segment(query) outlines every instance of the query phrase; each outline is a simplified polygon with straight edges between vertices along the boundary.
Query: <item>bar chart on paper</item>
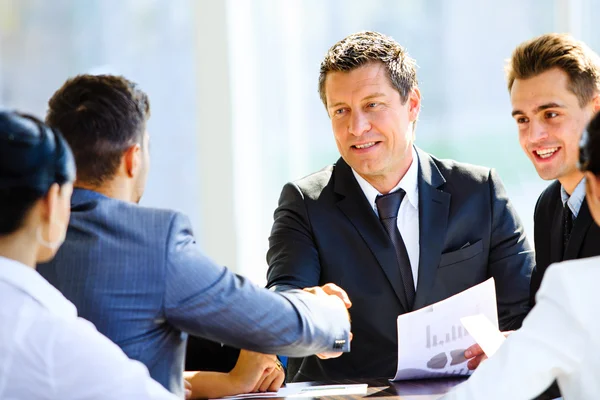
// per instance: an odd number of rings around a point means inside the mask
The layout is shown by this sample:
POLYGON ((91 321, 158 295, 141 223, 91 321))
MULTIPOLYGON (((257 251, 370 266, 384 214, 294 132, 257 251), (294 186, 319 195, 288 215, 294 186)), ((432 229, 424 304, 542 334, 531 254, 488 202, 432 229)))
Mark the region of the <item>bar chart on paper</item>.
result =
POLYGON ((394 380, 401 380, 431 378, 455 376, 468 376, 471 372, 467 367, 464 351, 475 342, 471 336, 461 323, 460 318, 471 315, 484 314, 497 324, 497 309, 494 283, 491 279, 440 302, 413 312, 401 315, 397 318, 398 336, 398 367, 394 380))
POLYGON ((446 343, 454 342, 461 339, 466 336, 470 335, 462 325, 452 325, 451 332, 446 333, 438 339, 438 335, 431 333, 431 326, 427 324, 426 329, 426 345, 427 349, 434 347, 441 346, 446 343))

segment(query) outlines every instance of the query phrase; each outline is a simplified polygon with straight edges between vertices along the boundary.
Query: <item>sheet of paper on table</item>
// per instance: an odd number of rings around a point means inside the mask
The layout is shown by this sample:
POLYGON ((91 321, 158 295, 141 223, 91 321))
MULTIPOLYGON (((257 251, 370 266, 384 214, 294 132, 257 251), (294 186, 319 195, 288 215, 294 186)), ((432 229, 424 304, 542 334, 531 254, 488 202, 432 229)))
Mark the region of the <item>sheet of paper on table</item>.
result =
POLYGON ((491 321, 497 330, 498 326, 497 306, 494 280, 491 278, 484 282, 437 303, 409 313, 401 315, 397 318, 398 336, 398 361, 397 372, 393 380, 403 380, 460 376, 469 376, 472 371, 468 370, 464 352, 467 348, 475 343, 474 339, 462 325, 460 318, 481 314, 491 321))
POLYGON ((363 395, 367 393, 368 384, 329 385, 307 386, 303 384, 295 384, 293 383, 281 388, 278 392, 252 393, 223 397, 222 399, 236 400, 237 399, 260 398, 289 397, 299 398, 306 397, 336 396, 341 395, 363 395))

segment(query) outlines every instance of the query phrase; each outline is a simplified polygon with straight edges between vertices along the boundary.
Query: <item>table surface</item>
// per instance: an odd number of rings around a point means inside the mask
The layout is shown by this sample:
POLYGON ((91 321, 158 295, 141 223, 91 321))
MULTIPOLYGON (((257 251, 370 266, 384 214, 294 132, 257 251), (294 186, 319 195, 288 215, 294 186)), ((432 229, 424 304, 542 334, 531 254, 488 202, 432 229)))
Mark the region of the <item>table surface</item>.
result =
POLYGON ((288 384, 289 385, 312 386, 329 384, 353 384, 368 383, 368 390, 366 395, 325 396, 319 398, 336 399, 357 399, 366 398, 370 399, 379 398, 410 400, 437 400, 459 383, 463 382, 467 378, 459 378, 437 379, 391 382, 387 379, 381 378, 382 379, 359 380, 347 380, 323 382, 304 382, 288 384))

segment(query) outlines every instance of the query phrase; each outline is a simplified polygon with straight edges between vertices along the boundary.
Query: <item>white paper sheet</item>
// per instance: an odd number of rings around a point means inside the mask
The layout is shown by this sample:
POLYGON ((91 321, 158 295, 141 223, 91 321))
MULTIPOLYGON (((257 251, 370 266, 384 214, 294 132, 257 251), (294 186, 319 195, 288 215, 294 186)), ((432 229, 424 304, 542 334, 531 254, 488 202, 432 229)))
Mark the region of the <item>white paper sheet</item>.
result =
POLYGON ((471 374, 464 357, 464 351, 476 342, 461 323, 461 318, 474 315, 481 314, 488 318, 497 329, 498 324, 496 297, 493 277, 484 282, 447 299, 413 312, 401 315, 397 318, 398 334, 398 363, 397 372, 393 380, 402 380, 458 376, 466 376, 471 374))
POLYGON ((280 389, 278 392, 256 393, 251 393, 224 397, 221 399, 235 400, 239 399, 258 398, 291 397, 297 398, 308 397, 335 396, 342 395, 363 395, 367 393, 368 384, 328 385, 307 386, 306 384, 298 383, 292 383, 280 389))
POLYGON ((350 395, 357 395, 366 394, 368 385, 366 384, 331 385, 309 386, 305 386, 301 387, 300 385, 288 384, 286 387, 282 388, 278 391, 278 396, 283 397, 314 397, 327 396, 350 395))
POLYGON ((480 346, 486 355, 490 358, 504 342, 505 337, 491 321, 482 314, 461 318, 461 322, 473 338, 480 346))

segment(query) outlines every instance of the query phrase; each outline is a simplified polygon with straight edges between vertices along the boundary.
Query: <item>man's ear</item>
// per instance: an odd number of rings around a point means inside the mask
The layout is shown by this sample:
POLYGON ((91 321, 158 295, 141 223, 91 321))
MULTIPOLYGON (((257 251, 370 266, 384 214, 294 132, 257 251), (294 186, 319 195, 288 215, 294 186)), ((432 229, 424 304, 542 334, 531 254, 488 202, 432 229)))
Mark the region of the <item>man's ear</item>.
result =
POLYGON ((594 113, 596 113, 600 111, 600 94, 596 94, 592 100, 592 104, 594 113))
POLYGON ((141 155, 141 147, 138 143, 129 147, 125 152, 122 159, 125 167, 125 171, 130 178, 136 176, 140 168, 142 162, 141 155))
POLYGON ((420 111, 421 101, 421 96, 419 88, 415 86, 411 91, 408 98, 409 118, 410 121, 413 122, 417 120, 420 111))

